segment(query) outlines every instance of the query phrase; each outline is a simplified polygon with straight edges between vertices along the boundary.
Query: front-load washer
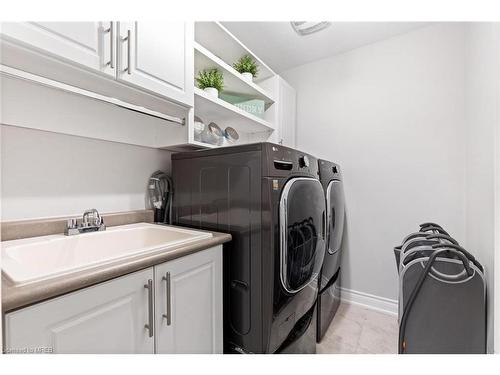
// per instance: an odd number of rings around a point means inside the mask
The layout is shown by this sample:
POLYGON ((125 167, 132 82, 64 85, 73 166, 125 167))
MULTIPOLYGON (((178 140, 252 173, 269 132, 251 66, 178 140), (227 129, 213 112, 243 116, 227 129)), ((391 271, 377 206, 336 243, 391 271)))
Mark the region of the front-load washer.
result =
POLYGON ((320 181, 324 189, 326 202, 327 218, 326 248, 324 260, 319 279, 319 291, 317 307, 317 341, 319 342, 323 337, 335 315, 340 303, 340 282, 341 266, 342 244, 342 237, 344 229, 345 213, 345 206, 344 193, 341 173, 339 165, 319 158, 318 163, 320 181))
POLYGON ((260 143, 176 154, 172 155, 172 164, 174 188, 173 212, 174 224, 231 233, 232 241, 224 245, 223 255, 224 321, 224 349, 226 353, 314 353, 316 345, 315 339, 316 305, 318 286, 318 277, 325 251, 326 212, 323 189, 319 181, 317 159, 300 151, 269 143, 260 143))

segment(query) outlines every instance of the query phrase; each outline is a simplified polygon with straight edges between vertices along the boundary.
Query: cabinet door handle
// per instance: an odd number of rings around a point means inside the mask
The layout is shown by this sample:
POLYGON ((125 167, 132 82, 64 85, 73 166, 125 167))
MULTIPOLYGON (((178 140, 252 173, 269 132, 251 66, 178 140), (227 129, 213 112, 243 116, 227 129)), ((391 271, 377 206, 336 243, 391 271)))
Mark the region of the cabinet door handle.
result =
POLYGON ((171 326, 171 277, 170 272, 167 272, 163 278, 161 279, 165 281, 166 281, 166 313, 162 315, 166 320, 167 322, 167 326, 171 326))
POLYGON ((114 52, 114 47, 113 49, 114 41, 114 23, 112 20, 110 23, 110 27, 108 30, 110 34, 110 60, 107 65, 109 65, 111 69, 114 69, 114 59, 115 61, 114 52))
POLYGON ((123 71, 130 75, 131 73, 131 30, 127 30, 127 36, 125 37, 120 37, 122 43, 126 42, 127 44, 127 66, 123 71))
POLYGON ((127 66, 126 70, 127 74, 131 75, 131 30, 127 30, 127 37, 125 37, 125 39, 127 42, 127 66))
POLYGON ((153 322, 153 307, 154 309, 153 302, 153 280, 149 279, 147 284, 144 285, 144 288, 148 289, 148 322, 149 323, 145 324, 145 328, 148 329, 149 335, 149 337, 153 337, 153 327, 154 329, 153 322))

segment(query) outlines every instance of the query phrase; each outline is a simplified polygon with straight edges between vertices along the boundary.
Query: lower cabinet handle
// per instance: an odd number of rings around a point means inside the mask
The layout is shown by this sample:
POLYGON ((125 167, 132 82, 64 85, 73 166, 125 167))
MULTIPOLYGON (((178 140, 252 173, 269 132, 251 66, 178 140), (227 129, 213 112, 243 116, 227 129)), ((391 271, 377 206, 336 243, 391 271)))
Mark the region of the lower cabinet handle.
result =
POLYGON ((149 337, 153 337, 153 330, 154 326, 153 317, 153 308, 154 310, 153 301, 153 280, 149 279, 147 284, 144 285, 144 288, 148 289, 148 322, 149 323, 145 324, 145 328, 148 329, 149 335, 149 337))
POLYGON ((167 322, 167 326, 171 326, 171 279, 170 272, 167 272, 165 276, 161 279, 165 281, 166 281, 166 313, 162 315, 166 320, 167 322))

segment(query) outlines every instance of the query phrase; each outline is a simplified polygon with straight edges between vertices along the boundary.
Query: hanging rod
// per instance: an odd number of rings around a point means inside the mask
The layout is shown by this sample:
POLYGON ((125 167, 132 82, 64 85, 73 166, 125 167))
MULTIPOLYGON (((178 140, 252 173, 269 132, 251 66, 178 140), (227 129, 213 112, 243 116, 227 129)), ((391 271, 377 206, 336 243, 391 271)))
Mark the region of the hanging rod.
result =
POLYGON ((0 64, 0 71, 1 75, 15 78, 35 83, 47 87, 70 93, 115 105, 119 107, 160 119, 173 123, 181 125, 185 125, 185 118, 180 118, 168 115, 123 101, 119 99, 114 98, 98 94, 94 92, 83 89, 63 83, 43 77, 33 74, 24 71, 0 64))

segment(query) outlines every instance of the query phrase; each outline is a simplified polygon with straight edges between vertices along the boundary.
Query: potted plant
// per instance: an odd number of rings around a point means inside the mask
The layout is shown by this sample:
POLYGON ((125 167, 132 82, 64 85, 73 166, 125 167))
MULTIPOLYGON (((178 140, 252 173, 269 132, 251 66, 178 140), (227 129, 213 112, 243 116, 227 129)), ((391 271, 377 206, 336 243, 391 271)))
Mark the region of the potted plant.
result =
POLYGON ((218 92, 223 90, 223 74, 216 68, 212 68, 214 69, 209 69, 201 71, 196 79, 199 88, 203 90, 213 97, 218 97, 218 92))
POLYGON ((252 82, 253 78, 257 76, 258 72, 258 67, 256 61, 249 55, 244 55, 233 65, 234 69, 238 71, 242 75, 243 79, 247 81, 252 82))

